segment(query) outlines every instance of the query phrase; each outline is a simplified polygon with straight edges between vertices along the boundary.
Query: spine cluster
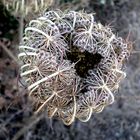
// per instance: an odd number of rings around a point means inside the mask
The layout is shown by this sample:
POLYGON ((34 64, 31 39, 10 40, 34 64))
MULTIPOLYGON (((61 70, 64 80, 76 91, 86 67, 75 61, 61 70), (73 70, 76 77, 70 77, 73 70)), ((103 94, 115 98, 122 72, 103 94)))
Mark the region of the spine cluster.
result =
POLYGON ((127 75, 122 70, 124 60, 128 58, 130 51, 129 45, 121 38, 116 36, 109 27, 96 22, 94 18, 93 14, 89 14, 82 12, 71 11, 65 12, 57 10, 55 11, 50 11, 46 12, 40 17, 35 20, 30 21, 29 26, 25 30, 25 34, 22 41, 19 47, 20 51, 18 58, 22 61, 21 72, 21 77, 23 77, 28 86, 29 94, 34 100, 38 102, 39 106, 36 111, 36 113, 40 112, 42 109, 46 108, 48 112, 48 116, 51 117, 55 116, 63 120, 66 125, 69 125, 77 118, 82 121, 85 122, 89 120, 93 112, 101 112, 104 108, 106 106, 114 102, 114 97, 113 93, 118 89, 120 81, 127 75), (75 46, 82 52, 86 51, 92 54, 100 54, 102 58, 99 64, 93 69, 89 69, 86 78, 82 78, 76 73, 75 66, 77 62, 72 62, 67 59, 67 52, 69 52, 71 46, 75 46))

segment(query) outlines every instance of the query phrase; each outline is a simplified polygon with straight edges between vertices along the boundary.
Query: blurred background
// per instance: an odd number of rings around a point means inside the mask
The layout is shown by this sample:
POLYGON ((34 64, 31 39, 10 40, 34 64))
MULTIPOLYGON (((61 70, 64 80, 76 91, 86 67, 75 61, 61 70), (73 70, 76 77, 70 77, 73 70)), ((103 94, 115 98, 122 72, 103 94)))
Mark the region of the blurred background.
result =
POLYGON ((140 140, 140 0, 0 0, 0 140, 140 140), (19 66, 17 57, 18 51, 18 46, 23 34, 23 30, 27 25, 30 20, 36 18, 38 14, 47 9, 47 10, 54 9, 60 9, 63 11, 67 9, 72 10, 83 10, 89 13, 95 13, 95 17, 96 21, 100 22, 104 25, 110 25, 115 33, 120 36, 133 42, 133 50, 129 59, 126 63, 125 70, 128 76, 121 83, 119 90, 115 93, 115 103, 107 107, 100 114, 93 114, 91 119, 86 124, 76 120, 71 126, 66 126, 60 121, 53 118, 51 119, 47 118, 47 114, 43 113, 35 118, 33 115, 32 106, 32 102, 27 99, 26 88, 19 88, 18 84, 19 78, 19 66))

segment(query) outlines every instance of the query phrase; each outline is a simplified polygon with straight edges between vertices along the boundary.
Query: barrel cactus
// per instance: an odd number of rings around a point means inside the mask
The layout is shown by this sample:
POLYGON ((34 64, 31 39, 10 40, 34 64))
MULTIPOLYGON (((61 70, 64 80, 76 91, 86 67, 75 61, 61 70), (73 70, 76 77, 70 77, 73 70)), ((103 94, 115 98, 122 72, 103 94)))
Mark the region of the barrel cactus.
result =
POLYGON ((69 125, 77 118, 81 121, 85 122, 89 120, 94 112, 97 113, 101 112, 106 106, 112 104, 114 101, 114 93, 119 87, 119 83, 125 78, 126 74, 123 70, 123 66, 125 61, 129 56, 131 49, 130 44, 120 37, 114 34, 109 26, 104 26, 100 23, 97 23, 94 18, 94 14, 89 14, 84 12, 68 11, 63 12, 58 10, 44 12, 41 16, 34 20, 30 21, 29 25, 25 29, 24 36, 19 46, 20 52, 18 56, 22 64, 20 70, 20 74, 28 86, 28 94, 36 103, 35 114, 45 110, 48 112, 48 117, 56 117, 62 120, 64 124, 69 125))

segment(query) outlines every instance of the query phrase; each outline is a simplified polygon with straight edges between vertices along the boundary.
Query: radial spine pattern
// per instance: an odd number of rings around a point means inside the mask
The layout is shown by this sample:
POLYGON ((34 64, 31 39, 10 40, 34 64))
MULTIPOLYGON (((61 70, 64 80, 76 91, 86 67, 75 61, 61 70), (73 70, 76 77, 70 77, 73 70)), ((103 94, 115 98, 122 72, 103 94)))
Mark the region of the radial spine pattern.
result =
MULTIPOLYGON (((107 26, 103 26, 101 23, 97 23, 94 19, 94 15, 81 12, 72 11, 64 12, 58 10, 54 11, 50 11, 46 12, 40 17, 35 20, 30 21, 29 26, 25 29, 25 33, 22 41, 19 47, 20 51, 18 57, 22 63, 20 75, 24 80, 27 84, 30 97, 34 99, 38 104, 38 106, 35 112, 36 113, 46 109, 49 117, 57 117, 61 119, 67 125, 69 125, 77 118, 82 121, 85 122, 89 120, 93 112, 100 113, 104 108, 104 107, 114 102, 114 92, 118 89, 120 81, 125 78, 126 74, 122 69, 124 60, 128 58, 130 52, 130 48, 128 44, 122 38, 118 37, 112 32, 111 28, 107 26), (73 62, 69 60, 67 54, 70 53, 72 46, 74 46, 81 52, 87 52, 94 55, 99 54, 102 58, 100 62, 92 69, 88 70, 86 75, 84 78, 79 76, 76 71, 76 65, 80 62, 73 62)), ((94 58, 92 61, 94 62, 94 58)))

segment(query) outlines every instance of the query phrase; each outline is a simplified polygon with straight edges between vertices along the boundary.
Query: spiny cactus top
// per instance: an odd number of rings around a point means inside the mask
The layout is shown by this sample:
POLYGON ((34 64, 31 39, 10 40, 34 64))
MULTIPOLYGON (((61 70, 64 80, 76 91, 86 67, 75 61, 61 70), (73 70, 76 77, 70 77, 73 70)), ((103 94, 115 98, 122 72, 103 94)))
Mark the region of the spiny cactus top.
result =
POLYGON ((130 48, 126 41, 115 35, 109 27, 96 22, 93 15, 82 12, 78 12, 72 11, 64 12, 57 10, 55 11, 50 11, 46 12, 40 17, 30 22, 28 27, 26 27, 24 36, 19 48, 20 49, 19 58, 22 62, 21 71, 21 77, 23 77, 28 86, 29 96, 33 98, 36 103, 37 108, 36 113, 37 113, 44 109, 47 110, 49 117, 57 117, 63 120, 66 125, 70 125, 76 118, 84 122, 89 120, 93 112, 100 113, 104 108, 104 107, 114 102, 114 92, 118 89, 120 81, 127 75, 122 69, 124 61, 129 56, 130 48))

